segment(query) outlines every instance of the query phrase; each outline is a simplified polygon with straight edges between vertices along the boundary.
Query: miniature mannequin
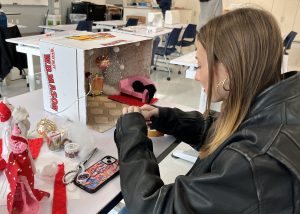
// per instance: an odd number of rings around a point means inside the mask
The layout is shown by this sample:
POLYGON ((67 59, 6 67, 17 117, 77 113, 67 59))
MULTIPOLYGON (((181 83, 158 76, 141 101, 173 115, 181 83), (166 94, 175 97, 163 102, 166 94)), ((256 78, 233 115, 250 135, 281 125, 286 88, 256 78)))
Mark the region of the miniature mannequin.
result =
POLYGON ((27 133, 30 127, 27 110, 21 107, 19 107, 14 109, 12 113, 11 130, 11 134, 9 140, 9 150, 11 151, 8 159, 5 172, 10 185, 11 192, 7 195, 7 208, 10 213, 34 214, 39 212, 39 201, 45 196, 49 197, 49 193, 44 192, 34 188, 34 178, 35 168, 28 145, 27 138, 27 133))

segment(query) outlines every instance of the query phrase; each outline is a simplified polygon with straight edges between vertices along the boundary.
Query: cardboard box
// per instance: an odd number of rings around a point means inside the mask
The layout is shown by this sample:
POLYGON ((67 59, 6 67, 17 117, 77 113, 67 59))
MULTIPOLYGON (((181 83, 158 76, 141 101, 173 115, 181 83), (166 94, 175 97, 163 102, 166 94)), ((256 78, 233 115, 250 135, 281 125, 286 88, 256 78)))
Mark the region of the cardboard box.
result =
POLYGON ((64 36, 60 36, 40 41, 41 60, 41 67, 43 90, 44 109, 52 113, 64 116, 73 121, 78 121, 87 124, 87 99, 86 95, 89 90, 89 83, 86 77, 87 72, 94 73, 99 71, 96 61, 97 57, 102 56, 107 56, 110 61, 110 65, 104 73, 104 93, 109 94, 113 94, 118 93, 119 80, 132 75, 138 75, 150 76, 150 70, 152 50, 152 39, 133 35, 114 32, 100 33, 92 33, 84 32, 78 37, 72 37, 72 35, 64 36))

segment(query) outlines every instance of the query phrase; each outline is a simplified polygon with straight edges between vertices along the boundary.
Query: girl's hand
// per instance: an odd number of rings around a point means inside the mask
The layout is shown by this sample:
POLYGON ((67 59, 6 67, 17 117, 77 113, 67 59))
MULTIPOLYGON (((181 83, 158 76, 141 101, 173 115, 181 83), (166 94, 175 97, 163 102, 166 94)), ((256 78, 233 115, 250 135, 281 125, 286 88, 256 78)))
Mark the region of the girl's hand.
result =
POLYGON ((159 110, 158 108, 151 105, 146 104, 144 105, 140 108, 143 111, 141 112, 144 117, 146 121, 150 121, 151 117, 158 117, 159 115, 159 110))
POLYGON ((130 106, 128 107, 124 107, 122 111, 122 113, 123 115, 128 113, 137 112, 141 113, 141 111, 140 107, 136 106, 130 106))

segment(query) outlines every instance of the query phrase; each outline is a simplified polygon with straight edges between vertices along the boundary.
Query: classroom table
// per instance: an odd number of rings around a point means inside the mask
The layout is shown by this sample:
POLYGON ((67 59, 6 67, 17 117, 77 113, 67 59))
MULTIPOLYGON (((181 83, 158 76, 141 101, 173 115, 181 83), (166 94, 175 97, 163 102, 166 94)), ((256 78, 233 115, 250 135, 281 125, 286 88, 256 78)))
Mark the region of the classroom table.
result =
MULTIPOLYGON (((186 78, 193 79, 195 79, 197 63, 196 56, 196 51, 194 51, 187 54, 181 56, 177 58, 171 60, 170 63, 172 64, 186 66, 189 68, 186 71, 186 78)), ((203 113, 205 111, 206 107, 206 103, 207 97, 205 93, 203 87, 200 94, 199 111, 203 113)))
POLYGON ((75 32, 73 31, 66 31, 64 32, 57 32, 54 34, 45 34, 30 36, 22 37, 7 39, 5 40, 8 42, 17 44, 16 49, 19 52, 24 53, 27 55, 28 73, 28 78, 30 92, 36 89, 35 78, 34 64, 33 57, 36 56, 40 56, 39 44, 40 40, 54 37, 55 36, 64 36, 75 32))
POLYGON ((165 24, 164 27, 167 28, 173 29, 174 28, 180 28, 185 29, 188 25, 189 24, 184 24, 180 23, 178 24, 165 24))
MULTIPOLYGON (((65 31, 76 30, 77 26, 77 24, 64 24, 60 25, 50 25, 52 26, 47 25, 43 25, 37 26, 40 28, 44 29, 45 32, 50 31, 65 31)), ((93 25, 92 28, 93 31, 101 30, 102 29, 101 26, 93 25)))
POLYGON ((110 30, 115 29, 122 27, 126 25, 126 21, 120 20, 110 20, 108 21, 94 21, 93 24, 95 28, 96 26, 96 28, 101 30, 102 31, 104 30, 102 29, 106 29, 110 30))
POLYGON ((142 36, 152 38, 156 38, 154 37, 165 35, 171 33, 172 29, 170 28, 163 28, 160 30, 156 32, 148 32, 147 27, 148 26, 142 25, 136 25, 138 26, 133 26, 121 28, 121 29, 114 30, 112 31, 119 32, 120 32, 133 35, 142 36))
POLYGON ((193 79, 194 79, 196 73, 197 61, 195 57, 196 57, 196 51, 194 51, 189 53, 173 59, 169 62, 172 64, 180 65, 185 66, 189 67, 188 68, 186 71, 186 78, 193 79))
POLYGON ((76 30, 77 24, 65 24, 61 25, 41 25, 37 27, 44 29, 46 31, 61 31, 76 30))
MULTIPOLYGON (((77 214, 82 213, 108 213, 122 198, 120 186, 120 178, 117 176, 106 184, 99 190, 95 193, 91 194, 84 191, 78 188, 73 184, 69 184, 67 187, 67 213, 77 214)), ((35 129, 37 122, 43 118, 51 118, 50 113, 48 113, 43 110, 42 97, 42 90, 37 90, 8 99, 14 106, 23 106, 28 110, 30 117, 31 129, 35 129)), ((110 155, 114 157, 118 157, 117 153, 117 149, 114 142, 114 129, 101 133, 91 130, 86 131, 87 137, 92 137, 96 146, 99 150, 97 154, 89 161, 87 166, 91 165, 106 155, 110 155)), ((77 163, 69 159, 64 157, 64 152, 54 152, 50 151, 45 142, 42 147, 41 152, 35 162, 37 170, 41 171, 44 166, 53 162, 65 162, 65 172, 75 167, 77 163)), ((154 152, 159 162, 179 144, 174 137, 166 135, 164 137, 152 138, 153 142, 154 152)), ((46 214, 51 213, 52 208, 53 190, 53 180, 45 179, 37 176, 35 188, 38 188, 47 191, 51 194, 50 198, 44 199, 40 202, 41 208, 40 213, 46 214)), ((0 214, 6 214, 7 212, 5 204, 6 202, 6 198, 2 196, 0 199, 0 214)), ((184 107, 161 102, 161 105, 172 107, 179 107, 184 109, 184 107)), ((4 174, 0 174, 0 184, 2 184, 5 178, 4 174)))

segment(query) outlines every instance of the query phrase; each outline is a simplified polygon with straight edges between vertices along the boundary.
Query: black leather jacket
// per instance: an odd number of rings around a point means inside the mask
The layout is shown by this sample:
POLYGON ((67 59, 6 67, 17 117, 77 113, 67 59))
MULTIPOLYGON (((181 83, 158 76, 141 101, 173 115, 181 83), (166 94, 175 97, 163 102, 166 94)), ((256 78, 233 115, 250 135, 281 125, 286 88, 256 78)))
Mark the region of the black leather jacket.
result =
MULTIPOLYGON (((119 118, 115 133, 115 140, 119 151, 121 186, 122 191, 129 213, 176 213, 245 214, 251 213, 270 214, 300 213, 300 74, 296 74, 291 77, 278 83, 265 90, 255 99, 247 117, 236 132, 223 143, 214 153, 202 160, 198 159, 190 171, 186 176, 178 176, 173 184, 165 185, 160 178, 158 165, 152 150, 152 142, 146 135, 147 129, 142 115, 138 113, 130 113, 119 118)), ((183 112, 178 109, 160 108, 159 118, 153 118, 153 126, 157 129, 173 135, 187 143, 197 147, 203 142, 203 138, 212 120, 205 121, 199 112, 183 112)))

